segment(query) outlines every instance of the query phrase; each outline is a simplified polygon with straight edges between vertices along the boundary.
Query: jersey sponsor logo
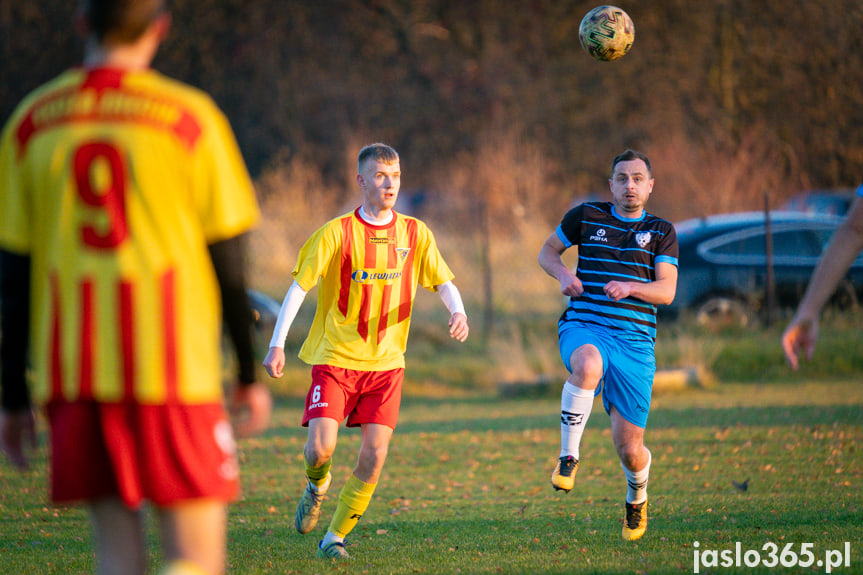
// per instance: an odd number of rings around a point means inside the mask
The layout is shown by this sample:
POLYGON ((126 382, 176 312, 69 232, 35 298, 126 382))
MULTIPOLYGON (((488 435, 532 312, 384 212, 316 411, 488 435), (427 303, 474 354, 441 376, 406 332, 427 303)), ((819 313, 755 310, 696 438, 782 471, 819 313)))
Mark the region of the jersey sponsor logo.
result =
POLYGON ((310 404, 308 409, 310 410, 312 409, 329 407, 327 402, 318 402, 316 403, 310 404))
POLYGON ((369 237, 369 244, 391 244, 395 243, 395 239, 387 237, 369 237))
POLYGON ((650 242, 652 238, 652 234, 648 231, 649 232, 640 232, 636 234, 636 241, 639 247, 643 248, 647 246, 650 242))
POLYGON ((352 280, 358 283, 366 284, 375 281, 379 281, 390 282, 399 279, 402 275, 402 271, 386 272, 359 270, 355 270, 351 275, 352 280))
POLYGON ((590 241, 608 242, 608 239, 604 236, 606 236, 606 231, 604 228, 600 228, 595 235, 590 236, 590 241))

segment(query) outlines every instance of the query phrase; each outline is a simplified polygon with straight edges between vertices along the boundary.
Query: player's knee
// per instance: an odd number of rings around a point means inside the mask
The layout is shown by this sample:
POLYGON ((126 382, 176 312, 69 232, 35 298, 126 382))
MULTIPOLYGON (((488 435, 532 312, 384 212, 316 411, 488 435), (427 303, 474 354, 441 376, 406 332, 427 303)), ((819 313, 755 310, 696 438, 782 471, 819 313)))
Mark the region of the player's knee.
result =
POLYGON ((595 350, 589 351, 579 347, 572 355, 571 360, 572 374, 569 379, 570 383, 584 389, 595 389, 602 377, 603 369, 602 357, 595 350))
POLYGON ((641 469, 646 462, 643 446, 641 444, 629 443, 623 443, 616 446, 618 454, 622 464, 628 469, 632 471, 637 471, 641 469))
POLYGON ((327 443, 317 442, 313 442, 309 441, 305 447, 304 454, 307 462, 314 467, 318 467, 324 464, 332 458, 335 449, 335 445, 331 445, 327 443))
POLYGON ((367 469, 379 471, 382 469, 388 453, 388 445, 386 444, 369 446, 363 445, 360 450, 359 459, 362 466, 367 469))

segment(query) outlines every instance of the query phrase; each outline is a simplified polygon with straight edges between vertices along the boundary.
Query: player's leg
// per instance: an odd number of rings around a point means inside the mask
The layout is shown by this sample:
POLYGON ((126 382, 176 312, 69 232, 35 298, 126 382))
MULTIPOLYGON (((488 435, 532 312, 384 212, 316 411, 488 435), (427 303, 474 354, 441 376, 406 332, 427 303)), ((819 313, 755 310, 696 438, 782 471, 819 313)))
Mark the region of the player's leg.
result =
POLYGON ((366 423, 361 425, 362 433, 362 441, 357 465, 340 494, 338 504, 327 533, 319 546, 319 556, 347 558, 348 554, 344 550, 344 539, 356 525, 368 507, 377 484, 387 456, 389 444, 393 434, 393 429, 385 424, 366 423))
POLYGON ((650 452, 644 445, 644 435, 649 413, 655 368, 654 346, 652 341, 619 340, 609 344, 609 366, 606 373, 603 391, 603 404, 611 419, 613 441, 622 466, 627 483, 627 491, 625 505, 625 516, 622 535, 625 540, 636 540, 645 533, 647 522, 647 488, 650 466, 650 452))
POLYGON ((387 456, 389 444, 398 420, 404 372, 403 368, 377 372, 358 372, 353 375, 362 393, 357 396, 357 401, 347 420, 347 426, 361 426, 362 441, 356 467, 340 493, 338 504, 328 531, 319 545, 318 557, 349 558, 343 543, 345 537, 355 526, 367 509, 377 484, 387 456))
POLYGON ((226 552, 227 503, 210 499, 188 501, 168 507, 161 507, 157 509, 160 537, 165 564, 161 575, 221 575, 224 571, 226 552))
POLYGON ((311 374, 312 382, 306 397, 302 424, 308 427, 308 437, 304 449, 305 470, 308 481, 299 501, 295 516, 295 528, 302 534, 308 533, 316 526, 324 496, 331 484, 331 460, 336 447, 340 422, 344 420, 352 405, 352 382, 349 370, 326 365, 317 365, 312 368, 311 374))
POLYGON ((622 534, 623 538, 627 540, 634 540, 639 538, 645 533, 647 524, 647 489, 651 459, 651 453, 644 444, 644 428, 632 423, 622 416, 613 404, 610 411, 613 441, 620 460, 627 482, 627 490, 625 507, 626 511, 622 534))
POLYGON ((52 402, 46 406, 51 436, 51 500, 60 504, 85 501, 92 527, 98 574, 141 574, 146 571, 147 559, 142 516, 139 511, 140 495, 136 487, 136 478, 127 478, 123 472, 132 473, 136 466, 127 459, 117 465, 106 446, 106 436, 122 446, 125 455, 135 452, 133 442, 123 442, 134 436, 128 429, 129 418, 119 417, 119 425, 111 415, 125 409, 114 405, 109 408, 93 402, 52 402))
POLYGON ((570 375, 565 382, 561 394, 561 449, 558 462, 552 474, 551 482, 555 489, 568 492, 573 488, 580 457, 580 445, 584 430, 591 413, 597 387, 602 379, 605 362, 600 350, 593 343, 587 343, 591 336, 584 329, 570 329, 562 331, 560 338, 561 353, 570 375))
POLYGON ((331 475, 330 470, 332 457, 337 443, 339 425, 339 421, 328 417, 318 417, 308 421, 308 437, 304 449, 305 470, 308 481, 299 502, 295 515, 295 528, 302 534, 308 533, 317 525, 324 496, 328 490, 331 483, 331 475))
POLYGON ((88 502, 88 508, 93 530, 97 562, 97 574, 102 575, 139 575, 145 572, 147 567, 146 550, 143 534, 143 522, 140 511, 131 509, 122 503, 119 497, 108 497, 88 502))

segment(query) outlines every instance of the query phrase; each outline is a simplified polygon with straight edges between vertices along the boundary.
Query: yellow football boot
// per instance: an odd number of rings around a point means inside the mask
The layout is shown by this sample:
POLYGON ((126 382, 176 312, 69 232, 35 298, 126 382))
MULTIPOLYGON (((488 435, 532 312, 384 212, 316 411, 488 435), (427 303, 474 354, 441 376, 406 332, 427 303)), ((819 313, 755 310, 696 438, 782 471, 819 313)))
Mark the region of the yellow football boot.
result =
POLYGON ((647 523, 647 499, 643 502, 637 504, 625 503, 626 513, 622 530, 622 539, 629 541, 633 541, 642 537, 646 531, 647 523))
POLYGON ((553 472, 551 479, 552 484, 555 490, 562 490, 568 493, 574 487, 574 483, 579 461, 570 456, 560 458, 553 472))

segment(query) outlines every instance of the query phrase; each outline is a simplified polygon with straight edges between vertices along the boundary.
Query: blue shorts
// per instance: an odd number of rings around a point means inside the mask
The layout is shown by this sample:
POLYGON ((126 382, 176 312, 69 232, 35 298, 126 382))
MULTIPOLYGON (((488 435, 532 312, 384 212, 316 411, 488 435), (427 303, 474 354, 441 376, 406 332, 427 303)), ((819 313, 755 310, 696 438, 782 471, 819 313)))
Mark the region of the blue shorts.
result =
POLYGON ((654 345, 652 341, 622 338, 619 331, 597 326, 588 327, 572 322, 563 322, 559 329, 559 349, 565 367, 571 373, 570 357, 577 348, 586 344, 592 344, 600 351, 603 363, 603 375, 595 394, 602 393, 603 405, 608 414, 612 404, 625 420, 641 428, 646 427, 651 400, 652 387, 655 373, 655 362, 654 345))

